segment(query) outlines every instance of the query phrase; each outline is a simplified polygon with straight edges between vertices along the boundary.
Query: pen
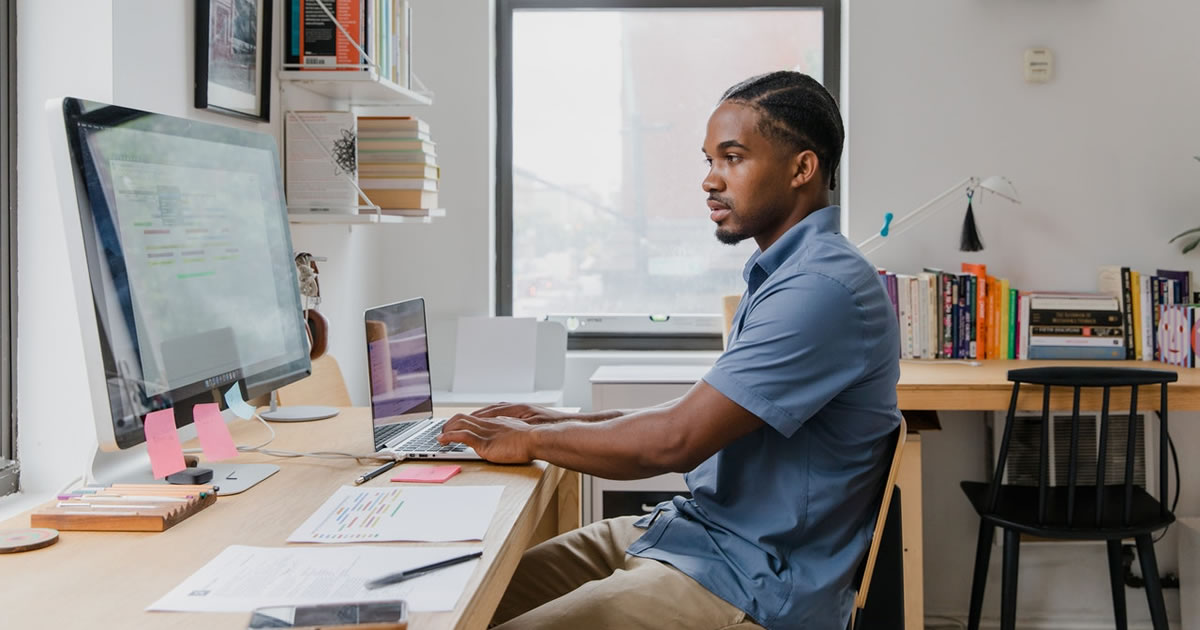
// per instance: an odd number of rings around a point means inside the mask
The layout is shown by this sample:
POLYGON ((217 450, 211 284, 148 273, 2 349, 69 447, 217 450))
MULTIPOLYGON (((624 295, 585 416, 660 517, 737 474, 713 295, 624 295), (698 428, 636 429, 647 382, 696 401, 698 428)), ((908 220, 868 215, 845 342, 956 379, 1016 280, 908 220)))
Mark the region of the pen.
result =
POLYGON ((355 485, 359 485, 368 481, 383 473, 388 471, 398 463, 398 460, 393 460, 373 470, 358 477, 354 481, 355 485))
POLYGON ((381 577, 366 583, 365 588, 374 589, 404 581, 432 571, 462 563, 481 557, 482 550, 465 555, 456 557, 381 577))

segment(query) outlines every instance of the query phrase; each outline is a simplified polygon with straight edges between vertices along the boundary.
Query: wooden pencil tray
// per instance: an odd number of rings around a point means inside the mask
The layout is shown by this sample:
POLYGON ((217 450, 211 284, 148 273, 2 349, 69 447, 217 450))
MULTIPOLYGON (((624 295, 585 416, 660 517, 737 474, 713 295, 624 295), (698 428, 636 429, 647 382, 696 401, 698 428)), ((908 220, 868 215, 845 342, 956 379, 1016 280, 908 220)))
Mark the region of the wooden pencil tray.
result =
POLYGON ((186 503, 165 503, 161 507, 121 509, 117 507, 101 510, 64 506, 60 506, 58 501, 42 507, 31 514, 31 527, 51 528, 68 531, 143 531, 154 532, 163 531, 216 502, 217 496, 211 486, 186 486, 197 490, 167 491, 154 491, 143 488, 128 491, 140 495, 152 494, 162 496, 186 498, 186 503), (189 499, 188 492, 194 492, 189 499))

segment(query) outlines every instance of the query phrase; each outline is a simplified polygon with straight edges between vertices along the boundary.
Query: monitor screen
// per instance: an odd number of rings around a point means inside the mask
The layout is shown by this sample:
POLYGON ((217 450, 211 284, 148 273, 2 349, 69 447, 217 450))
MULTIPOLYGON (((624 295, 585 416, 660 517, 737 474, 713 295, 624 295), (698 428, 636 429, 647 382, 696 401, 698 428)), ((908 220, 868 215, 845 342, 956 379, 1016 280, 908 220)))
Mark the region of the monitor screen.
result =
MULTIPOLYGON (((194 402, 221 402, 227 389, 240 385, 242 396, 255 396, 308 375, 310 366, 275 139, 269 135, 68 97, 62 104, 86 267, 72 272, 87 274, 91 303, 79 305, 82 317, 95 315, 101 365, 89 365, 89 379, 102 370, 109 414, 96 410, 101 446, 126 448, 144 441, 143 418, 147 412, 174 406, 177 426, 190 422, 194 402)), ((68 248, 81 242, 69 232, 75 226, 68 220, 68 248)))

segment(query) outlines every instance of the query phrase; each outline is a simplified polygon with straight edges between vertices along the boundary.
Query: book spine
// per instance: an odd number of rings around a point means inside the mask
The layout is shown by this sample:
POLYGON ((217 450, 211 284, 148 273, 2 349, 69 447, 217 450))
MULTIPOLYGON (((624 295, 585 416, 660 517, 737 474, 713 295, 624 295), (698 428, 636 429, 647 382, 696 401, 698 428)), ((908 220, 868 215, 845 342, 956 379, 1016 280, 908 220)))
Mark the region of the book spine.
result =
POLYGON ((1040 325, 1096 326, 1119 326, 1123 328, 1122 315, 1120 311, 1070 310, 1043 310, 1034 308, 1031 303, 1030 324, 1035 326, 1040 325))
POLYGON ((981 289, 979 284, 980 279, 973 275, 968 275, 967 331, 967 340, 966 358, 976 359, 978 355, 981 310, 980 297, 986 298, 986 289, 981 289))
POLYGON ((1030 339, 1030 347, 1043 346, 1070 346, 1093 347, 1104 347, 1109 348, 1125 346, 1123 337, 1095 337, 1071 336, 1033 335, 1030 339))
POLYGON ((1123 336, 1123 328, 1115 326, 1075 326, 1037 325, 1030 328, 1031 334, 1040 335, 1077 336, 1100 337, 1116 337, 1123 336))
POLYGON ((954 353, 954 335, 953 302, 955 277, 948 273, 942 275, 942 320, 941 357, 946 358, 952 357, 954 353))
POLYGON ((1125 337, 1126 341, 1126 358, 1132 360, 1136 358, 1134 354, 1135 350, 1134 342, 1132 282, 1130 268, 1126 267, 1121 267, 1121 290, 1125 337))
POLYGON ((299 64, 301 59, 301 32, 302 0, 285 0, 284 7, 284 26, 285 30, 284 53, 284 64, 299 64))
POLYGON ((1008 293, 1009 297, 1008 305, 1009 311, 1009 324, 1007 334, 1007 354, 1005 358, 1012 359, 1016 359, 1017 331, 1019 328, 1019 314, 1018 303, 1019 295, 1017 290, 1010 288, 1008 293))
POLYGON ((1161 349, 1158 331, 1161 317, 1161 279, 1156 275, 1151 278, 1151 313, 1153 361, 1161 361, 1161 349))
POLYGON ((1111 348, 1099 347, 1064 346, 1042 346, 1032 345, 1029 349, 1029 360, 1120 360, 1125 357, 1124 346, 1111 348))
POLYGON ((1019 335, 1020 337, 1017 358, 1024 359, 1028 359, 1028 340, 1030 333, 1030 327, 1028 323, 1029 315, 1029 295, 1023 295, 1019 297, 1020 305, 1020 330, 1019 335))
POLYGON ((1141 360, 1150 361, 1154 360, 1153 351, 1153 313, 1154 306, 1150 296, 1151 277, 1142 274, 1139 280, 1139 285, 1141 308, 1140 322, 1141 330, 1141 360))

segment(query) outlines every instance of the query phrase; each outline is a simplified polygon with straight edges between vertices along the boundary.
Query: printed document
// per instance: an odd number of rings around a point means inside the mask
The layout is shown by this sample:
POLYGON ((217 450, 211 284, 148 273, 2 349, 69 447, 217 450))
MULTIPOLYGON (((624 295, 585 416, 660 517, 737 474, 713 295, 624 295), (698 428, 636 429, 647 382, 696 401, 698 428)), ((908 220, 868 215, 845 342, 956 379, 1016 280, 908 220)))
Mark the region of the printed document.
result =
POLYGON ((450 486, 422 487, 402 486, 378 488, 343 486, 336 492, 288 538, 288 542, 338 543, 404 541, 443 542, 483 540, 499 502, 504 486, 450 486))
POLYGON ((153 611, 206 612, 249 612, 258 607, 280 605, 303 605, 405 599, 412 611, 448 611, 453 609, 477 565, 477 560, 447 567, 395 584, 371 590, 365 588, 364 583, 383 576, 481 550, 482 546, 431 547, 360 546, 354 547, 296 547, 274 548, 233 545, 229 547, 147 609, 153 611))

